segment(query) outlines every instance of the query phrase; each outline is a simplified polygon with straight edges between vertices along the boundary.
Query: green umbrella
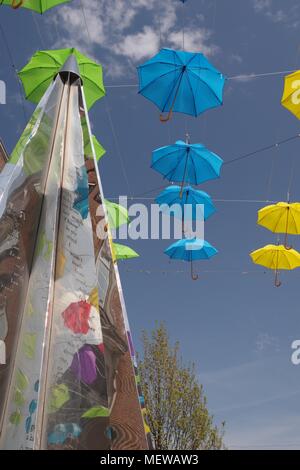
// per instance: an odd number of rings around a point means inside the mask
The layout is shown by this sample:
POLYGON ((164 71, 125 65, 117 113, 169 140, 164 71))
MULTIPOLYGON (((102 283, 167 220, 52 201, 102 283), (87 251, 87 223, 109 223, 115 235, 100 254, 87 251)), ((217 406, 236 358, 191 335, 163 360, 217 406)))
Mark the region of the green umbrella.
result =
MULTIPOLYGON (((97 161, 101 159, 101 158, 106 152, 106 151, 94 135, 92 135, 93 142, 96 156, 97 161)), ((91 158, 92 158, 92 149, 90 141, 88 141, 86 145, 84 147, 84 152, 86 157, 91 158)))
POLYGON ((102 70, 102 66, 98 64, 74 48, 68 48, 68 49, 37 51, 32 57, 26 66, 21 70, 18 73, 23 85, 27 99, 35 103, 38 103, 46 91, 50 84, 62 67, 70 55, 74 55, 77 60, 85 94, 86 101, 88 109, 98 100, 102 98, 105 94, 105 90, 103 82, 102 70))
POLYGON ((69 2, 72 0, 0 0, 0 4, 11 6, 13 9, 17 9, 21 7, 24 8, 32 10, 42 14, 43 13, 48 10, 60 4, 69 2))
POLYGON ((128 212, 126 208, 118 204, 112 202, 106 199, 105 200, 105 205, 107 212, 108 216, 108 220, 110 227, 116 229, 120 227, 121 225, 128 224, 130 220, 129 217, 128 212))
MULTIPOLYGON (((85 117, 82 117, 81 122, 83 134, 84 148, 84 153, 86 157, 91 158, 92 158, 92 148, 90 140, 90 136, 88 130, 87 122, 85 117)), ((92 135, 92 138, 96 155, 97 162, 106 152, 106 151, 94 135, 92 135)))
POLYGON ((116 260, 125 259, 130 259, 134 258, 139 257, 139 254, 131 248, 125 245, 113 242, 113 246, 114 254, 116 260))

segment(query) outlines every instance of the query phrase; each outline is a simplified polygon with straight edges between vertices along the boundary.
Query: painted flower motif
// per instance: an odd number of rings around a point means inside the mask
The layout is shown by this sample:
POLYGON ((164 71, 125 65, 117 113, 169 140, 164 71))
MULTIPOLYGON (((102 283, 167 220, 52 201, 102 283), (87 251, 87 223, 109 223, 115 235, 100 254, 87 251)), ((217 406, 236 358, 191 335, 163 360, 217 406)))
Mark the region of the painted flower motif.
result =
POLYGON ((91 308, 91 304, 85 301, 81 301, 77 302, 72 302, 69 306, 62 314, 64 321, 65 326, 71 330, 75 333, 78 334, 78 333, 87 334, 89 330, 89 325, 88 321, 90 314, 91 308))

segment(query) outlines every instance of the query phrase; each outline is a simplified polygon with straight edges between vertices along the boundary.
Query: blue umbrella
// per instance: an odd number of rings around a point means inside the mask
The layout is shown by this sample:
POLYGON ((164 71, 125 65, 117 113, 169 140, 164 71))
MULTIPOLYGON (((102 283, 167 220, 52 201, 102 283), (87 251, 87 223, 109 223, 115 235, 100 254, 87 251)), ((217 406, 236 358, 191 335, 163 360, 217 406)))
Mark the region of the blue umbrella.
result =
POLYGON ((170 181, 181 182, 183 187, 185 183, 188 183, 197 185, 211 179, 219 178, 223 161, 219 156, 209 150, 201 144, 190 144, 182 141, 178 141, 174 144, 169 146, 162 147, 154 151, 152 155, 152 163, 151 167, 160 173, 170 181))
POLYGON ((191 263, 191 276, 193 280, 198 280, 198 275, 193 274, 193 261, 198 260, 204 260, 209 259, 218 253, 217 249, 207 242, 207 241, 196 238, 191 239, 182 239, 176 242, 167 248, 164 253, 168 255, 171 259, 175 259, 187 261, 191 263))
POLYGON ((156 104, 161 111, 169 113, 166 118, 161 115, 161 121, 166 121, 170 119, 173 111, 196 116, 208 109, 222 105, 223 101, 223 90, 225 82, 225 78, 222 73, 212 66, 203 54, 175 50, 164 48, 156 55, 145 63, 138 67, 139 83, 139 93, 156 104))
POLYGON ((186 213, 184 213, 184 205, 191 205, 191 212, 187 214, 192 220, 196 220, 201 216, 202 220, 205 220, 213 214, 216 210, 209 195, 206 192, 194 189, 190 186, 185 187, 182 192, 182 197, 180 197, 181 191, 180 186, 173 185, 164 189, 155 199, 156 203, 162 206, 162 211, 167 211, 169 207, 174 206, 175 211, 171 212, 177 217, 183 218, 186 217, 186 213), (180 209, 177 212, 176 208, 180 209))

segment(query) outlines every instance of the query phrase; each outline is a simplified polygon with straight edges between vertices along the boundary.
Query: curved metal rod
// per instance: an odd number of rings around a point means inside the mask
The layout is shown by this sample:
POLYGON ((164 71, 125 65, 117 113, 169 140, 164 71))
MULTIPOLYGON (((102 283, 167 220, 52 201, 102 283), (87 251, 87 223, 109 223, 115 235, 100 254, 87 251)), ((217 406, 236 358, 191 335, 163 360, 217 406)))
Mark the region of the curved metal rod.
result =
POLYGON ((199 275, 194 273, 193 270, 193 260, 191 260, 191 277, 193 281, 195 281, 199 279, 199 275))
POLYGON ((275 272, 275 278, 274 283, 275 287, 279 287, 283 284, 282 283, 279 279, 279 273, 277 269, 275 272))

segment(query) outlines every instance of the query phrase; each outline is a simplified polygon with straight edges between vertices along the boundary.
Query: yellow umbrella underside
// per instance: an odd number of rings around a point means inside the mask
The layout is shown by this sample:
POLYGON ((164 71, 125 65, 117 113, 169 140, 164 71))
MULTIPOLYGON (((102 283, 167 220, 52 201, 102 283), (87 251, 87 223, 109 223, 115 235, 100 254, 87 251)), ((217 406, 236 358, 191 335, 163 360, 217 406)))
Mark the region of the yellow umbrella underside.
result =
POLYGON ((258 211, 258 218, 257 223, 275 233, 286 233, 296 235, 300 235, 300 202, 293 203, 279 202, 273 205, 269 205, 263 208, 258 211))
POLYGON ((253 251, 250 255, 254 263, 276 271, 279 270, 292 270, 296 268, 300 267, 300 253, 293 249, 286 249, 284 245, 273 245, 271 244, 257 250, 253 251))

